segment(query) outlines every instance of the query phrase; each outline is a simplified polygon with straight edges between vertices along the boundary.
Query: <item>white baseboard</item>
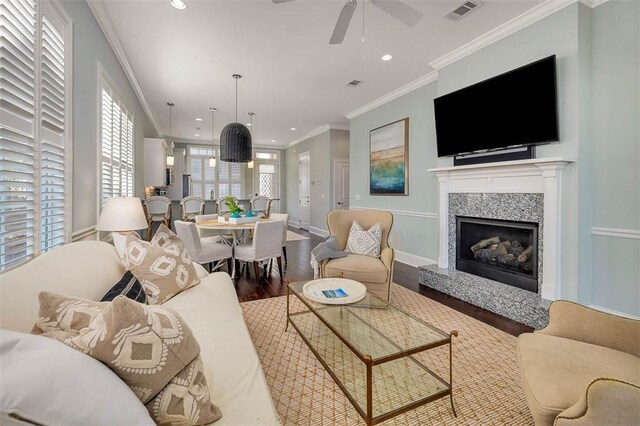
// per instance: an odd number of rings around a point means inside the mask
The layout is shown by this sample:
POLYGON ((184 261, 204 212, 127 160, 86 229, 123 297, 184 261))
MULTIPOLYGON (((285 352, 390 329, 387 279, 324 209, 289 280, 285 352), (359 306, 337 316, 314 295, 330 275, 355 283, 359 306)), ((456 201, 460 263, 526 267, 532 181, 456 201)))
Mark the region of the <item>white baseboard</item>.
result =
POLYGON ((431 259, 395 249, 395 261, 406 264, 416 267, 421 266, 436 264, 437 262, 431 259))
POLYGON ((611 309, 603 307, 597 305, 589 304, 591 305, 586 305, 590 308, 603 312, 623 317, 638 320, 640 320, 640 317, 629 314, 611 309))
POLYGON ((309 232, 313 234, 318 235, 323 237, 327 237, 330 235, 329 232, 322 229, 311 226, 310 227, 309 232))
POLYGON ((295 228, 300 229, 300 223, 295 221, 289 221, 288 225, 295 228))

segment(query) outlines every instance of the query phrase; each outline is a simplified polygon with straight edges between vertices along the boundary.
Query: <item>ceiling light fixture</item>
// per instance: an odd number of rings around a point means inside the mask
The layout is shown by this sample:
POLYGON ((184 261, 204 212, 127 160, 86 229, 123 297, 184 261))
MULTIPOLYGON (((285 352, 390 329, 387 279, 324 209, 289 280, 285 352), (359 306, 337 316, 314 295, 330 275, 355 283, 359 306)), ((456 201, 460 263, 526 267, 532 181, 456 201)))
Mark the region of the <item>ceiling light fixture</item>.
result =
POLYGON ((291 127, 290 129, 291 131, 295 131, 297 129, 295 127, 291 127))
POLYGON ((185 1, 183 0, 171 0, 171 6, 172 6, 177 9, 182 10, 186 9, 187 6, 185 1))
POLYGON ((386 54, 381 57, 381 59, 384 61, 388 61, 392 59, 392 55, 388 54, 386 54))
MULTIPOLYGON (((253 158, 247 163, 247 167, 250 169, 253 169, 254 167, 254 162, 253 158)), ((250 123, 247 125, 252 126, 252 120, 255 113, 253 112, 249 112, 248 114, 250 117, 250 123)), ((251 128, 250 132, 252 132, 252 127, 251 128)))
POLYGON ((220 138, 220 157, 221 161, 240 163, 246 163, 251 160, 252 152, 252 137, 248 128, 244 125, 238 122, 237 118, 238 98, 237 92, 238 86, 238 81, 242 76, 235 73, 232 77, 236 80, 236 113, 235 122, 227 124, 222 130, 220 138))
POLYGON ((201 118, 196 118, 195 120, 200 122, 204 120, 201 118))
POLYGON ((277 141, 274 139, 272 139, 271 142, 274 143, 277 141))
POLYGON ((209 167, 216 167, 215 149, 215 145, 214 126, 215 112, 218 110, 212 106, 210 109, 212 116, 212 153, 213 153, 209 160, 209 167))
POLYGON ((174 166, 173 146, 172 131, 172 108, 175 104, 171 102, 166 102, 169 107, 170 132, 171 150, 171 152, 167 155, 166 162, 167 166, 170 167, 174 166))
POLYGON ((199 137, 197 136, 201 136, 197 133, 194 133, 194 136, 199 137))

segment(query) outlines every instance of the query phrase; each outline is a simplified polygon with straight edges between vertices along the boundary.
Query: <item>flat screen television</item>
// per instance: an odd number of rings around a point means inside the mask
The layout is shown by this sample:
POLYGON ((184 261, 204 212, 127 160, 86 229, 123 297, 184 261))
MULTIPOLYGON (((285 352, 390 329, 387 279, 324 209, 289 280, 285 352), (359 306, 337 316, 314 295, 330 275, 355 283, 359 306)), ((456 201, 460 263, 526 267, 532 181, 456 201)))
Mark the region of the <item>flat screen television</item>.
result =
POLYGON ((484 81, 434 99, 438 157, 516 146, 539 144, 558 141, 558 132, 555 55, 553 55, 484 81))

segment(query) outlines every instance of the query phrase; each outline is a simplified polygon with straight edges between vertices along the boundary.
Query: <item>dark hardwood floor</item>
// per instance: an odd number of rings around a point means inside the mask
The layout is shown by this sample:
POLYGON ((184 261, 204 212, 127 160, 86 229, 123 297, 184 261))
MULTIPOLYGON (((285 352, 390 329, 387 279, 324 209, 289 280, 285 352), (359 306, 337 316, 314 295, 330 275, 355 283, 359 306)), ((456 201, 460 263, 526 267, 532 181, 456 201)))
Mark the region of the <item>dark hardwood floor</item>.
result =
MULTIPOLYGON (((393 281, 402 286, 503 331, 516 336, 534 329, 468 303, 419 284, 418 279, 418 268, 397 262, 394 266, 394 272, 393 281)), ((255 284, 252 268, 245 268, 239 270, 238 276, 234 281, 240 302, 263 299, 271 297, 286 295, 286 288, 278 273, 277 267, 272 268, 272 274, 265 274, 263 270, 258 285, 255 284)), ((306 236, 308 240, 291 241, 287 242, 287 253, 288 261, 284 270, 284 278, 291 282, 313 279, 313 271, 309 264, 311 251, 323 238, 304 230, 289 228, 293 232, 306 236)))

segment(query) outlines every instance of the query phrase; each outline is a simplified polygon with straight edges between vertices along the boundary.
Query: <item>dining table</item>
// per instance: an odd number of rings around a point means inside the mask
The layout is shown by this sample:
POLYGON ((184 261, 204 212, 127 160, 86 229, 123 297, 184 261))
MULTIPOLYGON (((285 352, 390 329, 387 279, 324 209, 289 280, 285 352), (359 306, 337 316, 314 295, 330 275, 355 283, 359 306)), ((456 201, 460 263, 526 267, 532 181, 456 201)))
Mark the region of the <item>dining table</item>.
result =
MULTIPOLYGON (((215 230, 221 238, 224 243, 231 244, 232 250, 233 250, 237 244, 242 243, 246 240, 246 232, 254 230, 256 222, 237 224, 226 222, 221 222, 217 220, 208 220, 208 221, 195 222, 196 227, 202 229, 215 230), (225 236, 229 236, 229 230, 233 238, 230 243, 225 236)), ((232 263, 233 265, 231 273, 231 278, 236 278, 236 267, 235 256, 232 263)), ((259 221, 271 221, 271 219, 265 219, 263 218, 259 221)))

